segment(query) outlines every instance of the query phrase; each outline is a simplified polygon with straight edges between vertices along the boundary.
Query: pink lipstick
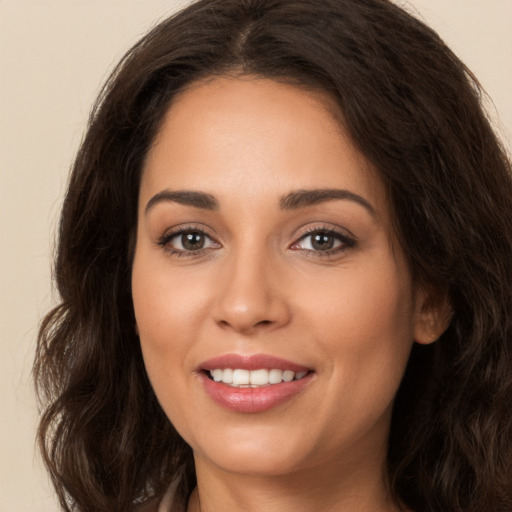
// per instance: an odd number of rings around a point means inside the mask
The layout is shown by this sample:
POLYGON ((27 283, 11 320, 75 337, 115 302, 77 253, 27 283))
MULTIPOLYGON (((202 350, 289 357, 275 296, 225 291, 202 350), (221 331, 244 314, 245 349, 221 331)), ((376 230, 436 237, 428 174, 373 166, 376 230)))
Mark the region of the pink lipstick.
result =
POLYGON ((206 393, 218 404, 225 408, 238 412, 250 413, 261 412, 279 406, 300 393, 311 381, 314 372, 308 367, 280 358, 264 354, 257 354, 249 356, 237 354, 227 354, 206 361, 199 366, 198 372, 206 393))

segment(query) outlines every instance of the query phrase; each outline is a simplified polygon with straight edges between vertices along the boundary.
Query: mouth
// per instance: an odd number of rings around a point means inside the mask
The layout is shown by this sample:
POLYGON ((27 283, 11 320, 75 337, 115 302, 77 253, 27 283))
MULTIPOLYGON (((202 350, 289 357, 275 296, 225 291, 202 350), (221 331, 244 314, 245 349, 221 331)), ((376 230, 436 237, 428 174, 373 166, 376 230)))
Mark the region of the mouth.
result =
POLYGON ((295 381, 302 379, 308 375, 309 371, 301 371, 295 372, 291 370, 285 370, 276 368, 270 369, 262 369, 250 370, 239 368, 217 368, 210 370, 205 370, 206 377, 216 382, 221 382, 231 387, 244 388, 250 387, 252 388, 265 387, 295 381))
POLYGON ((200 365, 198 372, 207 395, 224 408, 238 412, 261 412, 278 406, 298 395, 307 388, 309 383, 313 381, 314 370, 303 365, 272 356, 260 354, 247 356, 236 354, 228 354, 207 361, 200 365))

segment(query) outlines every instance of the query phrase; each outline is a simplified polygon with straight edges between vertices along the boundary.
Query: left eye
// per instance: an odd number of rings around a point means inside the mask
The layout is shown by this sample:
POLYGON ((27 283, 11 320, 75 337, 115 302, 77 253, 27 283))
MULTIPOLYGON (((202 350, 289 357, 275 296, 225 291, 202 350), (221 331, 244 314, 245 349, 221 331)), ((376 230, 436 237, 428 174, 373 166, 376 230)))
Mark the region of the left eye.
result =
POLYGON ((320 252, 328 252, 345 247, 349 247, 354 244, 349 240, 337 233, 329 231, 320 231, 320 230, 308 234, 304 236, 293 245, 292 248, 320 252))

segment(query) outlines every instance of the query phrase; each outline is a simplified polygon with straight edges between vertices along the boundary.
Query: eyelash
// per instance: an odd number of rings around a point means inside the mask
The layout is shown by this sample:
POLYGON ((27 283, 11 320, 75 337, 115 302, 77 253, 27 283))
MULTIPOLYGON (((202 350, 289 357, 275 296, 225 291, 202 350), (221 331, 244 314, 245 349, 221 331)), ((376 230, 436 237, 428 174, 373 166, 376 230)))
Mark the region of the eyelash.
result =
POLYGON ((319 227, 315 226, 307 229, 301 234, 297 241, 292 244, 291 248, 292 248, 309 237, 311 237, 316 234, 332 237, 339 242, 339 246, 331 249, 317 251, 310 249, 297 248, 292 250, 297 250, 307 254, 311 257, 322 258, 326 258, 343 253, 353 248, 356 244, 356 240, 337 230, 327 226, 319 227))
POLYGON ((187 234, 199 234, 212 241, 213 245, 220 246, 204 229, 193 226, 185 226, 176 229, 170 232, 166 233, 157 241, 157 245, 166 251, 170 256, 183 257, 193 257, 202 254, 211 249, 211 247, 197 249, 188 251, 180 249, 176 249, 171 246, 171 241, 174 239, 187 234))
MULTIPOLYGON (((344 234, 335 229, 328 227, 311 227, 304 231, 296 241, 291 244, 290 249, 299 251, 311 257, 320 258, 326 258, 348 251, 356 245, 355 239, 344 234), (307 249, 296 247, 299 243, 316 234, 323 235, 336 239, 334 243, 339 242, 339 246, 326 250, 319 250, 307 249)), ((166 251, 170 256, 183 257, 192 257, 200 255, 220 246, 204 229, 193 226, 185 226, 164 234, 157 242, 157 245, 166 251), (205 247, 195 250, 177 249, 173 248, 171 244, 172 240, 186 234, 197 234, 203 236, 212 242, 211 247, 205 247)))

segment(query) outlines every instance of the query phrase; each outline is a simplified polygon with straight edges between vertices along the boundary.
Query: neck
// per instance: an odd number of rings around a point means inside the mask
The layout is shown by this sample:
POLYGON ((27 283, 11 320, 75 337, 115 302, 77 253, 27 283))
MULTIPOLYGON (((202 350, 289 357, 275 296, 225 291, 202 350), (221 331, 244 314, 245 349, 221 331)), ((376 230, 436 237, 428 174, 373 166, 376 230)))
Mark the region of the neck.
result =
POLYGON ((283 512, 399 512, 399 508, 390 498, 385 479, 385 470, 381 469, 384 465, 368 468, 362 466, 347 468, 340 464, 335 468, 329 465, 328 470, 309 469, 291 474, 267 476, 234 474, 209 465, 203 461, 196 461, 196 468, 198 485, 194 491, 189 502, 188 512, 220 512, 226 510, 237 510, 245 512, 261 512, 269 510, 283 512))

